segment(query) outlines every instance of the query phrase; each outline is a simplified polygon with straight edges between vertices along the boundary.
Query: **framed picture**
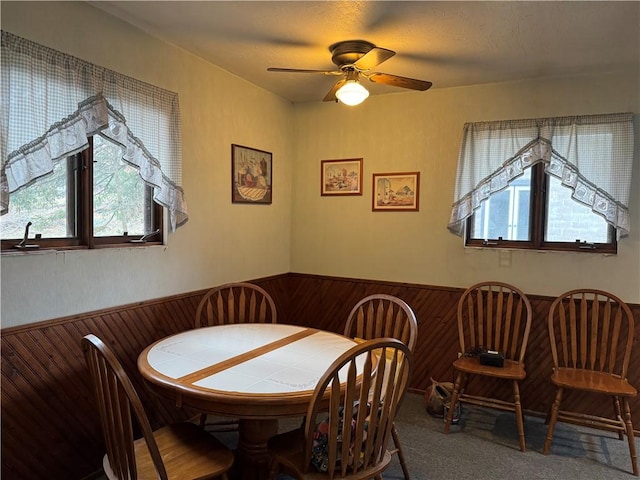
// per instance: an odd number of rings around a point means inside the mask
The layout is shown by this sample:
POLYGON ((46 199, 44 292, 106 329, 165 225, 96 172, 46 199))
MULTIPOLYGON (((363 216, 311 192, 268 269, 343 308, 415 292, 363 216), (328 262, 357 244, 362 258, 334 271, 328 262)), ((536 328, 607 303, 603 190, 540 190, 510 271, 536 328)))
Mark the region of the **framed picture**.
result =
POLYGON ((362 195, 362 178, 363 158, 356 158, 354 159, 326 160, 321 160, 321 196, 346 195, 362 195))
POLYGON ((238 203, 261 204, 272 204, 272 153, 240 145, 232 144, 232 203, 238 203))
POLYGON ((419 211, 419 172, 405 172, 403 173, 389 173, 373 174, 373 211, 419 211))

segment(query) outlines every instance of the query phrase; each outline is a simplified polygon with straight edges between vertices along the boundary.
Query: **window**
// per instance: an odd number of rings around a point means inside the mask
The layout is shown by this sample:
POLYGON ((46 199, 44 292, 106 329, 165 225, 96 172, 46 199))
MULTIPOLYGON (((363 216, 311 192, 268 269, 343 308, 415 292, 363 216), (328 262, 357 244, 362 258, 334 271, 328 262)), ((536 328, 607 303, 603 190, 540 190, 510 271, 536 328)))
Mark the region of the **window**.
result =
POLYGON ((138 240, 145 236, 145 243, 162 243, 162 207, 153 202, 152 187, 146 185, 140 176, 138 170, 122 160, 122 147, 98 135, 90 137, 89 148, 59 161, 50 175, 14 193, 9 213, 0 217, 0 229, 3 250, 12 249, 23 240, 27 223, 31 221, 28 244, 36 244, 43 248, 94 248, 98 246, 131 245, 143 245, 138 240))
POLYGON ((3 249, 11 248, 24 237, 26 225, 31 222, 29 243, 54 248, 92 248, 103 246, 128 244, 145 236, 148 241, 162 242, 162 214, 166 211, 169 231, 173 231, 188 221, 187 205, 180 182, 182 173, 180 108, 178 94, 144 82, 2 31, 1 54, 2 72, 0 131, 0 229, 3 249))
POLYGON ((527 170, 523 176, 511 183, 509 187, 494 194, 482 204, 479 210, 470 219, 469 237, 475 239, 496 239, 501 238, 511 240, 527 240, 529 236, 529 213, 531 186, 531 170, 527 170))
POLYGON ((481 122, 465 124, 459 156, 454 199, 448 229, 454 234, 465 237, 465 244, 469 246, 611 253, 617 253, 617 242, 629 233, 629 204, 634 146, 633 113, 619 113, 565 117, 481 122))
POLYGON ((508 248, 595 251, 602 253, 615 253, 617 249, 615 229, 607 223, 603 217, 595 213, 588 207, 571 199, 572 190, 562 185, 559 179, 545 173, 543 163, 539 163, 525 170, 522 176, 515 179, 504 189, 493 194, 483 202, 480 207, 467 221, 466 245, 473 246, 508 248))

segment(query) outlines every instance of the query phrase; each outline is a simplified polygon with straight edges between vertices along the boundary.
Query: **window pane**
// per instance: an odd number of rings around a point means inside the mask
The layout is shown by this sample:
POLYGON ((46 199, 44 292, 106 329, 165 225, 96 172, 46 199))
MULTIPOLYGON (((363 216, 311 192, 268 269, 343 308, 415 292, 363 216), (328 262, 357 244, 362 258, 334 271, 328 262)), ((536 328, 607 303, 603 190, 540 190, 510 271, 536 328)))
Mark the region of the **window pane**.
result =
POLYGON ((603 217, 592 212, 591 208, 571 199, 572 189, 562 186, 560 179, 549 176, 548 199, 545 232, 545 241, 554 242, 574 242, 578 240, 589 243, 607 243, 612 241, 609 237, 609 227, 603 217))
POLYGON ((0 217, 0 231, 3 239, 23 239, 25 227, 28 222, 32 222, 29 232, 29 237, 33 238, 35 234, 41 234, 43 238, 65 238, 74 236, 75 226, 72 218, 67 217, 69 211, 67 203, 68 174, 73 164, 73 159, 62 160, 55 165, 53 173, 39 180, 35 183, 16 192, 11 195, 8 213, 0 217))
POLYGON ((518 187, 516 190, 516 215, 513 217, 517 220, 514 225, 513 234, 515 240, 525 241, 529 240, 529 229, 530 207, 530 201, 531 197, 530 192, 530 187, 518 187))
POLYGON ((525 170, 524 174, 515 180, 505 189, 491 195, 480 207, 473 216, 472 227, 470 238, 475 239, 497 239, 501 237, 505 240, 529 240, 530 236, 529 214, 530 208, 531 168, 525 170))
POLYGON ((511 193, 510 188, 493 194, 485 203, 488 214, 488 222, 486 229, 488 238, 508 238, 510 225, 510 215, 511 193))
POLYGON ((134 236, 141 236, 146 233, 145 224, 146 213, 150 207, 145 200, 145 191, 146 187, 136 168, 129 165, 122 160, 122 148, 97 135, 94 138, 94 236, 121 236, 125 232, 134 236))

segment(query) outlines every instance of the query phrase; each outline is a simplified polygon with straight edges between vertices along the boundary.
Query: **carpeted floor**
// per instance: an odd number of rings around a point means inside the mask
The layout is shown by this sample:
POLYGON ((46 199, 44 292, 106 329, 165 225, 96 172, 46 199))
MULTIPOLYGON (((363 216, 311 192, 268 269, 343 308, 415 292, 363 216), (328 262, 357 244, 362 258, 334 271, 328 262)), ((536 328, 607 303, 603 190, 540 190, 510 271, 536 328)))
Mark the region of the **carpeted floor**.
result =
MULTIPOLYGON (((451 427, 449 435, 443 433, 443 419, 432 417, 426 412, 423 395, 408 394, 401 407, 396 423, 412 480, 513 480, 518 479, 537 480, 633 480, 631 465, 627 439, 621 441, 612 433, 558 423, 550 454, 546 456, 541 454, 546 434, 544 419, 530 416, 525 416, 525 432, 528 452, 520 452, 515 422, 513 413, 468 406, 463 407, 460 423, 451 427)), ((395 455, 390 466, 384 474, 384 480, 404 480, 398 459, 395 455)), ((280 420, 279 431, 286 431, 300 426, 300 418, 280 420)), ((233 449, 237 439, 237 433, 216 433, 218 437, 233 449)), ((640 454, 640 441, 636 438, 636 449, 640 454)), ((104 477, 92 477, 100 480, 104 477)))
MULTIPOLYGON (((613 433, 558 423, 549 455, 541 454, 547 429, 542 418, 525 416, 525 432, 528 452, 520 452, 514 415, 510 413, 464 405, 460 423, 452 427, 448 435, 442 434, 443 420, 431 417, 425 410, 423 396, 415 394, 408 394, 402 406, 396 423, 412 478, 416 480, 450 480, 529 479, 560 480, 633 479, 627 439, 621 441, 613 433)), ((404 478, 398 462, 395 458, 384 476, 384 480, 398 480, 404 478)), ((636 448, 640 453, 640 441, 636 438, 636 448)))
MULTIPOLYGON (((546 456, 541 454, 546 434, 546 426, 543 418, 525 417, 525 432, 527 443, 527 452, 520 452, 514 415, 510 413, 464 405, 459 425, 452 426, 449 435, 443 434, 443 419, 431 417, 426 411, 422 394, 408 394, 404 401, 396 423, 412 480, 503 480, 507 479, 582 480, 633 480, 627 438, 621 441, 612 433, 562 424, 557 425, 550 454, 546 456)), ((402 470, 396 456, 384 475, 384 480, 403 480, 402 470)), ((281 421, 280 430, 297 427, 300 423, 298 419, 281 421)), ((640 454, 640 442, 636 439, 636 448, 640 454)))

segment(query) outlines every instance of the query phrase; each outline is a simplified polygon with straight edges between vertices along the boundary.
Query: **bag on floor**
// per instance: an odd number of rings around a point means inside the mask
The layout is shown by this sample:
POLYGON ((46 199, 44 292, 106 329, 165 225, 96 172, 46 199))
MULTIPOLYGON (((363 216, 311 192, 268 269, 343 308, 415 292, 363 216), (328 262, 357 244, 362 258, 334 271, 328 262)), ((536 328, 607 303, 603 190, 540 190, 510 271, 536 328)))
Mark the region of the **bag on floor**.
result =
MULTIPOLYGON (((449 382, 439 382, 431 378, 431 385, 427 390, 425 395, 426 407, 427 412, 431 415, 438 418, 443 418, 448 411, 454 387, 453 383, 449 382)), ((459 422, 460 416, 460 406, 459 402, 456 402, 452 423, 455 424, 459 422)))

